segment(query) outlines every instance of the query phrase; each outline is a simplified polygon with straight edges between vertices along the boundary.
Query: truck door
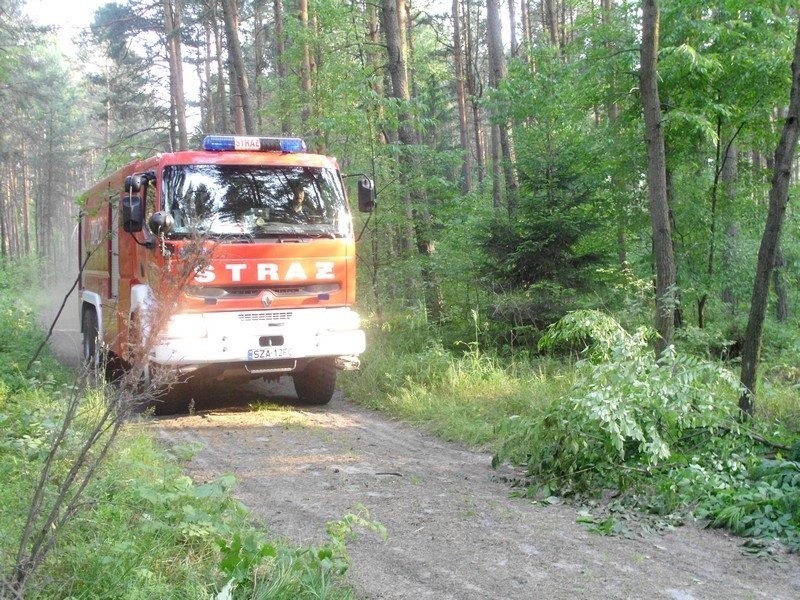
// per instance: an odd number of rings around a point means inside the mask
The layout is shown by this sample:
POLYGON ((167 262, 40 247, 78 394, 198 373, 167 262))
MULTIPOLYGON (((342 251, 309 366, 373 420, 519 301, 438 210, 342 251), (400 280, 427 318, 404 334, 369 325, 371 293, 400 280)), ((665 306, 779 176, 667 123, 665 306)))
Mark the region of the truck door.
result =
POLYGON ((103 297, 103 305, 102 316, 105 342, 112 347, 117 336, 118 328, 116 315, 118 302, 119 288, 119 237, 117 228, 119 223, 119 199, 117 194, 109 194, 108 199, 108 217, 107 264, 107 275, 108 279, 106 291, 107 297, 103 297))

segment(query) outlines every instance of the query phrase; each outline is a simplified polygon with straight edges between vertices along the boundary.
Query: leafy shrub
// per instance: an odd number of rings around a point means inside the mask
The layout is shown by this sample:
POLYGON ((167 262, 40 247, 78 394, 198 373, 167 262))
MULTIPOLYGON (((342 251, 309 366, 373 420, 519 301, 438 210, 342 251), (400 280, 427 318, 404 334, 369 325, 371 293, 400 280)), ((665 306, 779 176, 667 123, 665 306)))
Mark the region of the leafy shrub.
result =
MULTIPOLYGON (((42 337, 41 332, 34 326, 32 314, 30 310, 12 303, 5 297, 0 295, 0 351, 0 378, 5 381, 13 388, 18 389, 25 386, 27 379, 23 371, 34 349, 42 337)), ((40 368, 36 372, 43 372, 40 368)))
POLYGON ((764 324, 762 359, 766 361, 780 360, 783 357, 790 357, 793 359, 800 354, 800 339, 797 334, 797 323, 791 324, 776 322, 771 319, 767 319, 764 324))
POLYGON ((579 311, 570 314, 553 326, 543 338, 541 344, 545 348, 564 342, 585 344, 584 357, 576 363, 577 380, 567 396, 556 400, 541 415, 513 420, 507 426, 509 439, 505 448, 494 460, 508 458, 527 463, 529 474, 548 480, 563 491, 595 485, 619 485, 624 473, 623 466, 633 463, 639 468, 650 469, 670 457, 686 435, 698 430, 735 429, 735 402, 740 386, 734 375, 718 365, 679 355, 671 348, 657 361, 648 344, 649 332, 643 328, 630 335, 611 317, 596 311, 579 311))
POLYGON ((743 327, 735 321, 722 327, 713 326, 702 328, 690 326, 676 330, 676 341, 680 346, 681 350, 687 353, 709 359, 733 360, 740 356, 744 338, 744 332, 743 327))
POLYGON ((4 293, 11 292, 12 296, 16 294, 17 290, 26 290, 37 289, 40 278, 40 273, 43 271, 41 259, 30 258, 25 260, 12 263, 5 263, 0 262, 0 293, 4 293))
POLYGON ((748 472, 748 476, 740 479, 730 486, 718 492, 701 505, 698 515, 710 519, 712 526, 727 528, 746 537, 758 539, 762 542, 780 540, 796 551, 800 549, 800 462, 782 459, 762 459, 748 472))
POLYGON ((301 549, 292 549, 272 542, 257 532, 250 532, 245 535, 236 534, 232 540, 221 543, 222 559, 220 567, 227 580, 216 600, 264 598, 353 598, 352 593, 336 585, 337 580, 343 576, 349 567, 349 559, 346 552, 346 542, 355 537, 357 529, 374 532, 382 536, 384 540, 388 537, 385 527, 371 519, 366 507, 358 506, 356 512, 345 515, 342 519, 328 523, 326 529, 328 540, 320 546, 301 549))
POLYGON ((504 353, 508 353, 521 347, 535 350, 543 331, 570 311, 579 308, 574 291, 553 282, 540 282, 530 286, 523 291, 498 295, 487 309, 490 316, 486 333, 483 339, 487 340, 487 345, 504 353))
POLYGON ((780 426, 754 423, 745 426, 737 421, 736 402, 742 388, 736 378, 722 366, 695 358, 681 357, 672 347, 657 361, 648 345, 649 330, 641 329, 629 334, 614 319, 596 311, 583 311, 570 314, 548 331, 542 342, 543 348, 565 343, 584 346, 581 360, 576 363, 576 382, 565 396, 555 400, 541 412, 510 420, 502 427, 507 439, 495 462, 506 459, 526 464, 532 479, 531 494, 576 493, 599 496, 601 491, 610 487, 622 491, 621 498, 606 506, 595 504, 596 509, 608 515, 584 517, 597 531, 616 531, 615 512, 636 508, 665 518, 690 513, 716 527, 725 527, 753 539, 747 545, 756 552, 769 551, 776 540, 800 551, 800 440, 787 455, 765 458, 765 448, 771 452, 784 445, 766 441, 765 434, 787 435, 780 426))

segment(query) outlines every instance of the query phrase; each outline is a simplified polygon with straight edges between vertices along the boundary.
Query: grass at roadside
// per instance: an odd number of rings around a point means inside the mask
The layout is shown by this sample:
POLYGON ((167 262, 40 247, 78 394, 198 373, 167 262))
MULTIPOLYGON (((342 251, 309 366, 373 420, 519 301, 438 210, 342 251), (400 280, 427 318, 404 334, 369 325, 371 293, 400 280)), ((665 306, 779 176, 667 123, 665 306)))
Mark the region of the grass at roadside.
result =
POLYGON ((525 465, 530 476, 529 496, 544 500, 558 494, 593 508, 594 516, 583 520, 601 534, 618 531, 637 514, 650 527, 667 527, 691 515, 713 526, 726 527, 748 538, 752 552, 772 552, 776 542, 800 551, 800 444, 797 427, 800 402, 796 369, 766 365, 757 418, 746 424, 738 423, 736 405, 740 391, 737 375, 720 362, 677 352, 656 364, 645 330, 629 334, 608 316, 592 311, 576 312, 551 334, 551 344, 566 342, 574 348, 588 348, 577 363, 544 357, 522 361, 502 360, 471 347, 464 353, 449 351, 431 338, 432 331, 412 317, 398 318, 370 331, 362 372, 342 377, 342 386, 349 398, 422 426, 440 436, 494 452, 497 459, 525 465), (607 501, 611 489, 616 500, 607 501))
POLYGON ((449 353, 440 345, 424 338, 424 329, 413 318, 379 329, 371 329, 362 371, 341 376, 341 386, 349 398, 415 424, 445 439, 464 442, 474 447, 496 452, 506 441, 500 427, 509 420, 539 411, 555 398, 565 393, 573 381, 569 369, 553 360, 547 359, 531 362, 519 362, 510 366, 503 365, 497 358, 472 350, 464 354, 449 353))
MULTIPOLYGON (((179 461, 156 444, 145 424, 133 422, 124 426, 105 462, 87 487, 78 510, 58 536, 54 548, 36 570, 25 591, 25 598, 231 599, 244 598, 349 598, 353 596, 342 584, 342 576, 348 565, 344 544, 354 527, 373 526, 365 516, 349 515, 329 525, 328 542, 319 547, 296 549, 272 538, 252 523, 248 512, 231 494, 236 482, 232 476, 197 485, 182 472, 179 461)), ((36 326, 31 308, 20 300, 20 290, 35 288, 32 271, 17 267, 0 268, 0 482, 0 597, 14 593, 2 585, 13 581, 18 543, 40 471, 76 380, 46 352, 29 373, 22 371, 44 333, 36 326)), ((81 403, 75 425, 68 433, 65 452, 46 481, 44 507, 53 501, 52 492, 71 467, 70 459, 104 404, 101 390, 81 390, 81 403)), ((193 449, 180 447, 175 453, 185 458, 193 449)))

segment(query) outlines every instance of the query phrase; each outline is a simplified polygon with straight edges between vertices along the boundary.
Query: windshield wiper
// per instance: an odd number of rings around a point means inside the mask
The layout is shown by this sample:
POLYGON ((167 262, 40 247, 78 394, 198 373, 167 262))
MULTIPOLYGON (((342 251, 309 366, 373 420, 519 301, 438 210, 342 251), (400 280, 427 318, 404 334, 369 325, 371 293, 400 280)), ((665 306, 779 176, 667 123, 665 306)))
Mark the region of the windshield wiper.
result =
POLYGON ((324 238, 335 239, 339 237, 345 237, 344 234, 334 232, 312 231, 294 231, 289 233, 283 234, 295 237, 318 239, 324 238))
POLYGON ((330 231, 309 231, 298 228, 284 227, 280 229, 276 229, 256 228, 250 235, 256 239, 275 238, 309 238, 314 239, 327 238, 334 239, 347 236, 342 233, 330 231))
POLYGON ((282 231, 276 230, 257 230, 251 235, 255 238, 277 238, 290 236, 300 236, 304 235, 302 232, 290 230, 288 231, 284 230, 282 231))
POLYGON ((212 238, 222 239, 230 243, 254 243, 254 238, 253 234, 247 233, 213 233, 213 232, 207 235, 212 238))

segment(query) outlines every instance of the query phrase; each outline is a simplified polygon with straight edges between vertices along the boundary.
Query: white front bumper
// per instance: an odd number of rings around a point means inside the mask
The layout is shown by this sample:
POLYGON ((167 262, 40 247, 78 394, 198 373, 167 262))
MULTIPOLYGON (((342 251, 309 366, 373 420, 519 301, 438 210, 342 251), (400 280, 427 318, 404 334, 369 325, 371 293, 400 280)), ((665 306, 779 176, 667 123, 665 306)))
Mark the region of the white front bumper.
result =
POLYGON ((294 359, 331 356, 357 356, 365 350, 365 337, 357 313, 347 308, 311 308, 292 310, 272 310, 237 312, 216 312, 174 316, 159 337, 159 342, 149 353, 151 362, 172 366, 221 364, 256 360, 250 352, 267 349, 270 358, 294 359))

